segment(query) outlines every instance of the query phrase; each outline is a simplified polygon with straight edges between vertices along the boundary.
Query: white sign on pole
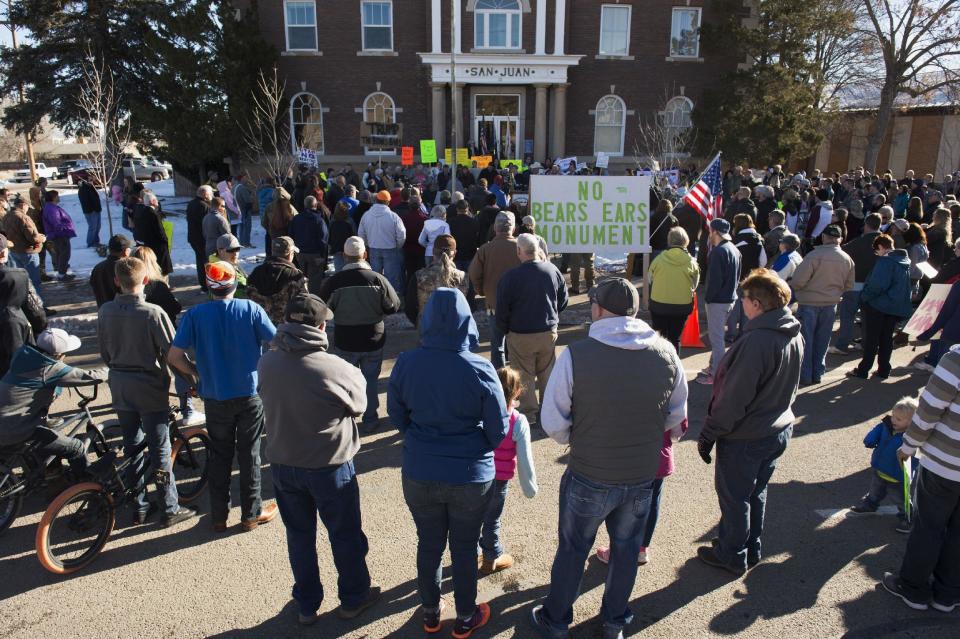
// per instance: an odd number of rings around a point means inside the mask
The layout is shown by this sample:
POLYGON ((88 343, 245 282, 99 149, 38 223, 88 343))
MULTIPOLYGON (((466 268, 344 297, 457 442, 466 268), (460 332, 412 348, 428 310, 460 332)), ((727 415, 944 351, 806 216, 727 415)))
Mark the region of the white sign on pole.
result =
POLYGON ((605 152, 599 151, 596 156, 596 162, 595 166, 599 168, 609 168, 609 156, 605 152))
POLYGON ((560 158, 554 162, 557 165, 561 172, 565 174, 570 173, 576 170, 577 162, 577 157, 560 158))
POLYGON ((547 176, 531 176, 529 211, 536 221, 536 232, 546 240, 551 251, 575 253, 595 253, 606 256, 621 256, 626 253, 649 253, 650 217, 649 207, 651 179, 647 177, 619 176, 547 176))
POLYGON ((318 167, 317 155, 316 151, 308 149, 299 149, 299 163, 309 166, 318 167))

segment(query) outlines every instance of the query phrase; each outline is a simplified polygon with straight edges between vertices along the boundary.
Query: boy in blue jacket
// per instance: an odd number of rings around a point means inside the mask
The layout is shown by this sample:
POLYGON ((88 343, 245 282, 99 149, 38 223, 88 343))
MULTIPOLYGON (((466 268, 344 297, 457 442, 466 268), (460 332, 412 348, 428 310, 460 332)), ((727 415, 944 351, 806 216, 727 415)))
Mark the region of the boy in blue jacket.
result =
POLYGON ((893 407, 891 414, 887 416, 868 433, 864 440, 864 446, 873 449, 871 464, 873 472, 869 492, 862 498, 860 503, 850 509, 853 514, 862 514, 875 513, 890 489, 894 489, 893 495, 897 502, 899 523, 896 532, 909 533, 910 525, 904 508, 903 491, 903 470, 896 453, 902 444, 903 434, 910 424, 918 405, 917 400, 911 397, 903 397, 893 407))

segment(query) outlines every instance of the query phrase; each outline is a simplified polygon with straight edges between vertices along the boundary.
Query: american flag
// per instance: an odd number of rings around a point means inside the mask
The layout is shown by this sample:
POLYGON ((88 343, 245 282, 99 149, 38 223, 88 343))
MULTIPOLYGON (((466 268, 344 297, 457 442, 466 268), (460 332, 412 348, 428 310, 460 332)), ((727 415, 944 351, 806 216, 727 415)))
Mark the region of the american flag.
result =
POLYGON ((699 180, 684 197, 684 202, 689 204, 703 217, 708 221, 719 215, 722 210, 723 202, 720 160, 719 152, 702 174, 699 180))

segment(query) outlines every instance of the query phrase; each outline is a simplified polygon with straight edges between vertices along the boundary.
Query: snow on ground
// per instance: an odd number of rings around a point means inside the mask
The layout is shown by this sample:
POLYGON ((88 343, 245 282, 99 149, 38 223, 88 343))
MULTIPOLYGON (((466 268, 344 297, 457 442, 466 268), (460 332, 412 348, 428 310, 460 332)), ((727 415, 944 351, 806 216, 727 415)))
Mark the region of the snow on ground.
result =
MULTIPOLYGON (((196 272, 195 255, 187 240, 186 206, 191 198, 174 197, 173 180, 163 180, 145 185, 155 193, 167 218, 173 225, 173 242, 171 254, 175 275, 190 275, 196 272)), ((71 242, 72 247, 71 268, 80 277, 87 277, 95 265, 102 260, 94 249, 86 247, 87 225, 75 190, 59 190, 61 194, 60 205, 70 214, 78 235, 71 242)), ((255 264, 264 258, 264 231, 256 218, 253 223, 251 242, 257 249, 241 249, 241 261, 251 266, 245 269, 248 273, 255 264)), ((110 207, 115 233, 132 237, 132 233, 122 227, 120 217, 121 207, 111 200, 110 207)), ((103 210, 100 237, 100 241, 105 245, 110 237, 105 204, 101 195, 103 210)))

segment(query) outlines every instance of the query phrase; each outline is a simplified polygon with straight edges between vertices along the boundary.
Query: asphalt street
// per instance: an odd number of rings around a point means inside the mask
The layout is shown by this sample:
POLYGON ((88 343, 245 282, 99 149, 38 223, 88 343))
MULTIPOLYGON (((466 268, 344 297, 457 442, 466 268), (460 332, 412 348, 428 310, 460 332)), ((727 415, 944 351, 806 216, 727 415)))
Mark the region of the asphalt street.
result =
MULTIPOLYGON (((647 638, 698 637, 887 639, 895 637, 960 638, 960 613, 914 612, 876 586, 881 575, 900 565, 907 536, 895 532, 895 516, 825 517, 815 511, 851 507, 868 488, 870 452, 861 445, 865 434, 903 394, 917 394, 929 376, 908 366, 925 352, 910 345, 895 351, 895 368, 889 380, 854 381, 843 375, 858 359, 828 356, 828 371, 820 385, 800 391, 794 437, 771 482, 763 563, 739 579, 696 561, 695 550, 713 536, 718 514, 711 467, 699 460, 695 443, 706 411, 710 389, 691 382, 689 434, 676 447, 677 472, 665 482, 661 517, 650 552, 650 563, 639 569, 631 605, 636 617, 626 636, 647 638)), ((336 618, 336 577, 325 533, 319 534, 318 549, 326 594, 318 624, 304 629, 297 624, 283 525, 279 520, 249 533, 240 533, 238 508, 233 509, 227 534, 212 533, 206 500, 201 498, 201 517, 165 531, 154 524, 131 528, 129 511, 118 513, 118 525, 100 558, 79 574, 61 578, 45 572, 35 557, 34 536, 46 497, 40 494, 26 503, 23 514, 0 542, 0 635, 13 639, 96 637, 346 638, 421 637, 415 569, 416 535, 401 493, 400 472, 402 439, 385 418, 379 432, 365 437, 357 459, 370 574, 384 590, 380 603, 349 623, 336 618)), ((531 607, 546 596, 557 539, 558 484, 566 463, 565 448, 536 433, 533 446, 541 494, 526 500, 516 484, 511 487, 502 521, 506 549, 517 559, 513 569, 480 580, 480 593, 494 611, 490 624, 474 637, 523 638, 535 636, 526 623, 531 607)), ((587 562, 571 635, 577 639, 599 636, 599 611, 606 568, 593 557, 587 562)), ((416 335, 412 329, 390 332, 381 382, 381 416, 385 416, 385 383, 396 354, 415 345, 416 335)), ((703 349, 682 352, 688 380, 705 365, 709 353, 703 349)), ((84 365, 96 364, 94 337, 86 336, 84 349, 72 361, 84 365)), ((585 334, 586 325, 563 325, 559 348, 585 334)), ((79 283, 56 290, 60 304, 79 299, 79 283)), ((98 404, 100 419, 110 423, 108 392, 98 404)), ((588 311, 585 296, 580 295, 572 317, 584 317, 588 311)), ((273 499, 269 470, 264 460, 264 498, 273 499)), ((68 412, 74 399, 62 396, 53 411, 68 412)), ((453 604, 447 558, 443 595, 453 604)), ((89 311, 90 303, 75 303, 65 313, 89 311)), ((642 384, 643 372, 611 371, 611 375, 634 374, 642 384)), ((186 292, 183 299, 197 301, 196 293, 186 292)), ((449 636, 450 622, 438 636, 449 636)))

